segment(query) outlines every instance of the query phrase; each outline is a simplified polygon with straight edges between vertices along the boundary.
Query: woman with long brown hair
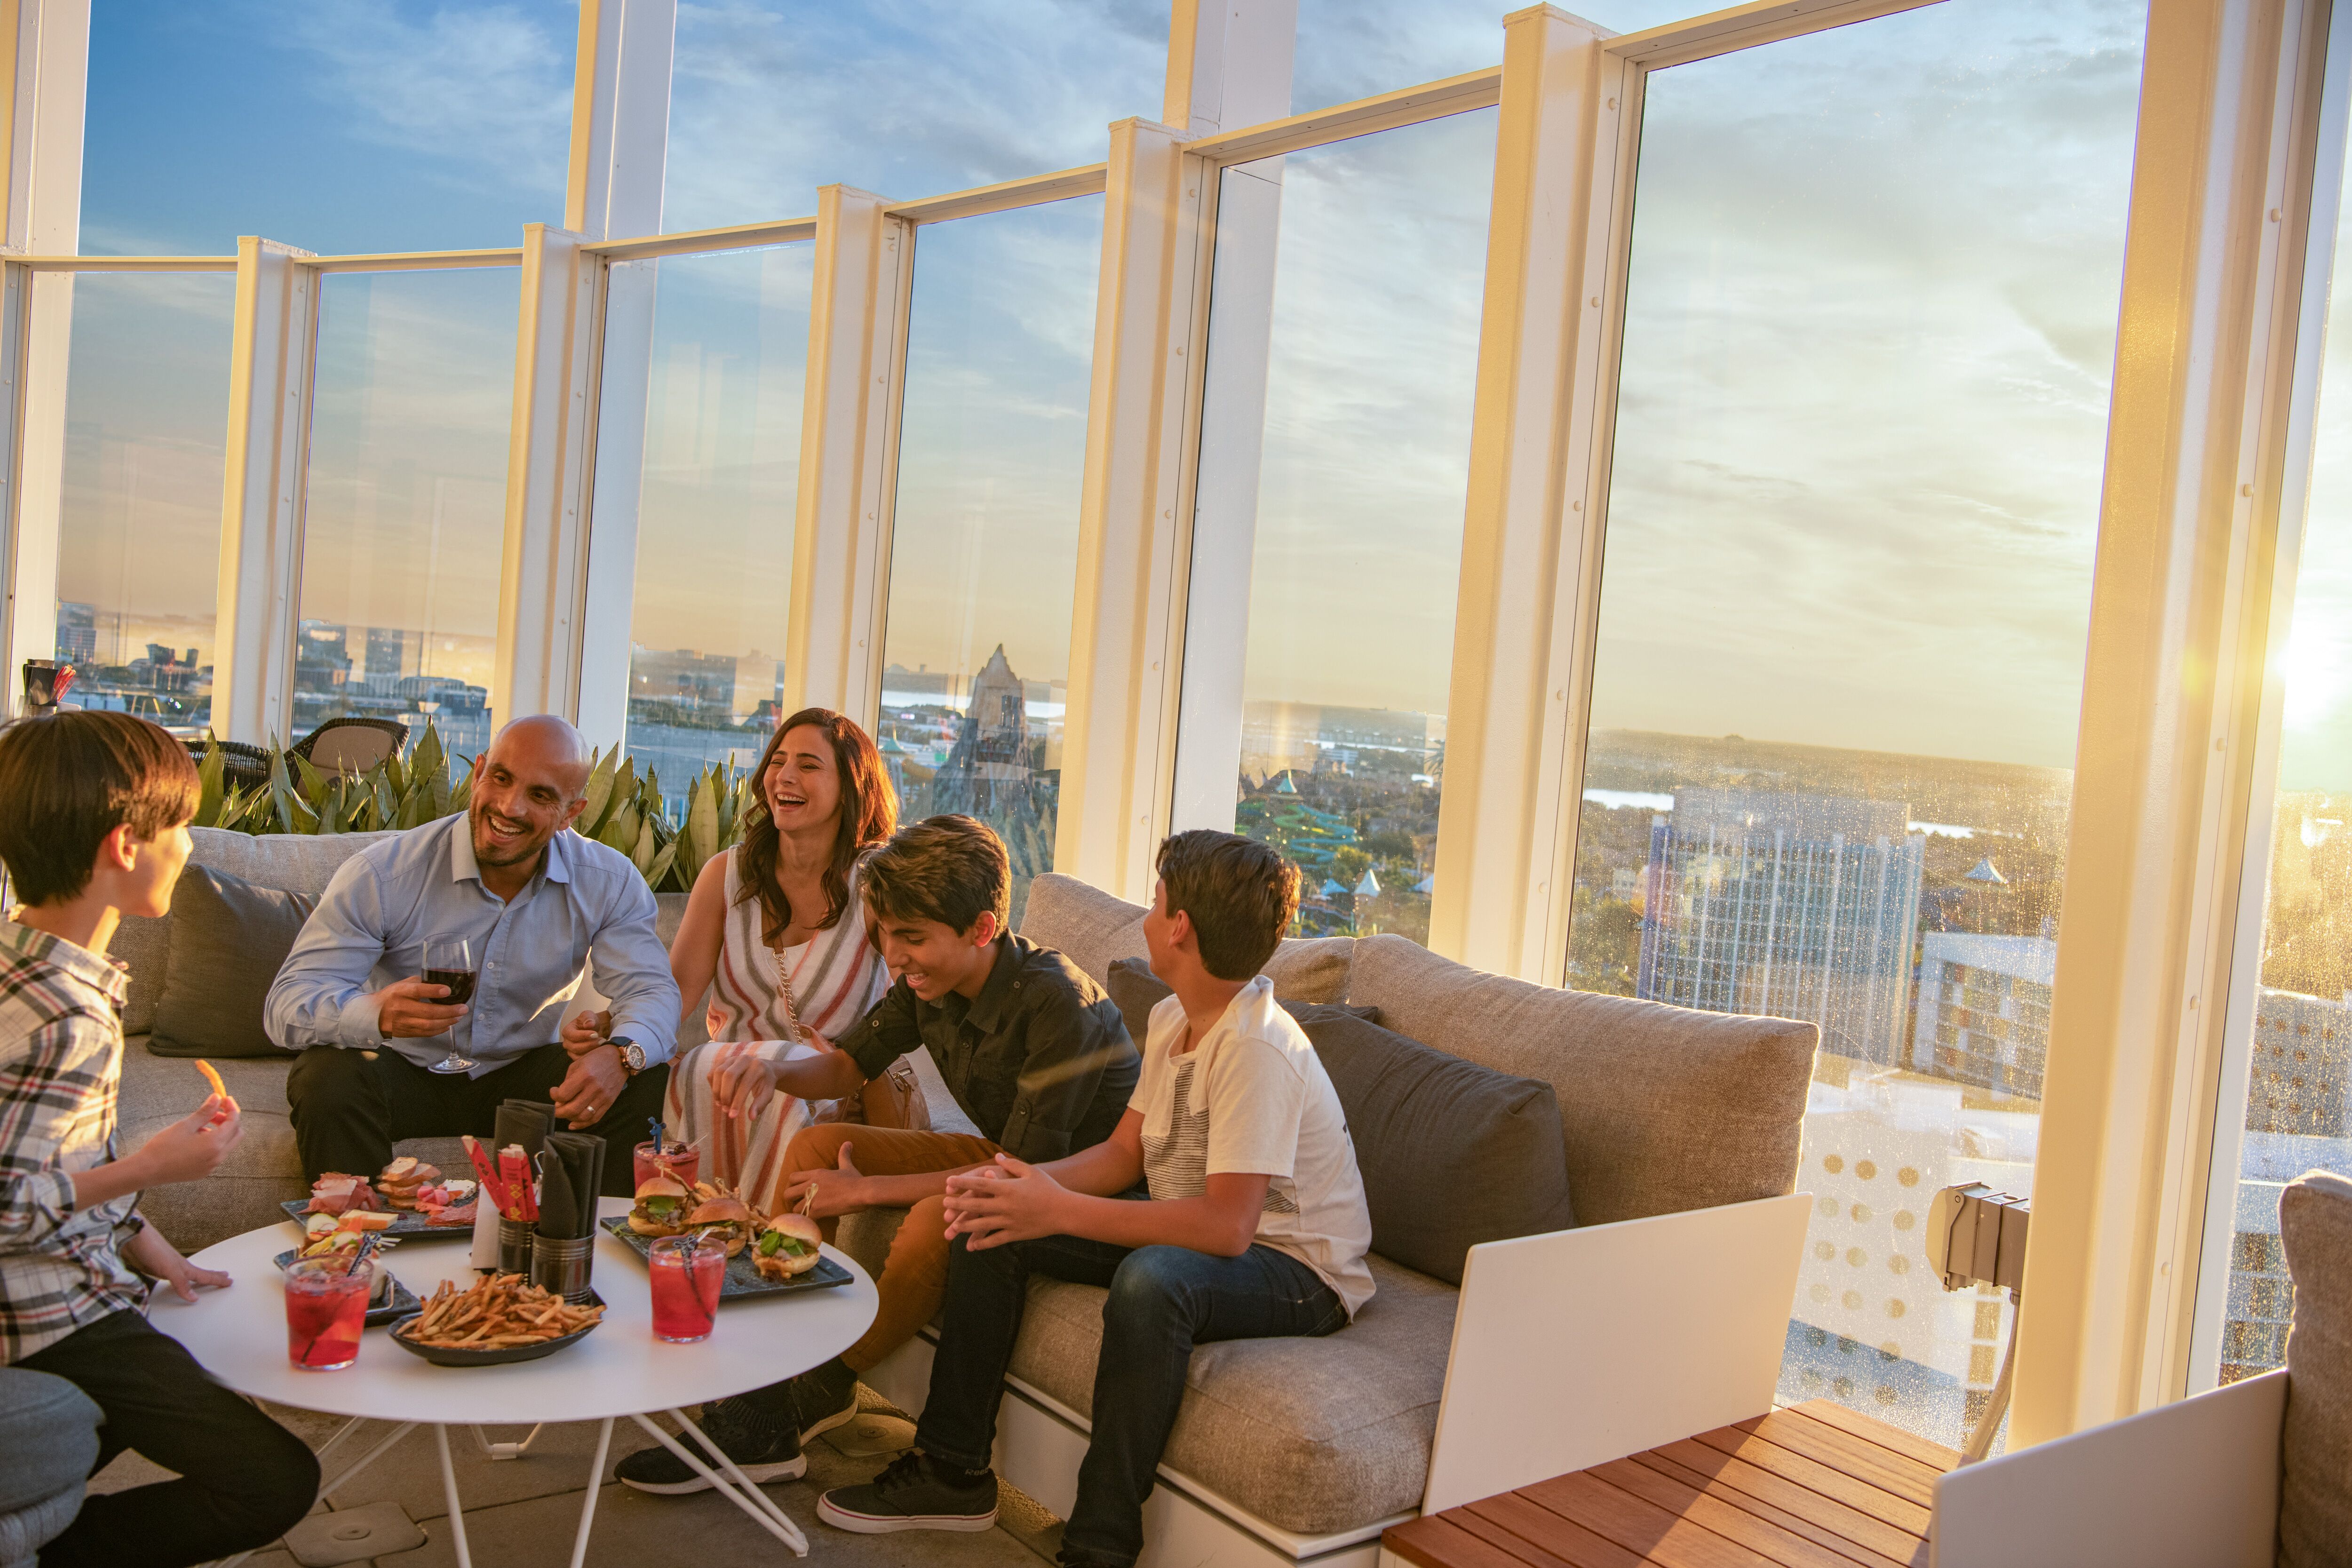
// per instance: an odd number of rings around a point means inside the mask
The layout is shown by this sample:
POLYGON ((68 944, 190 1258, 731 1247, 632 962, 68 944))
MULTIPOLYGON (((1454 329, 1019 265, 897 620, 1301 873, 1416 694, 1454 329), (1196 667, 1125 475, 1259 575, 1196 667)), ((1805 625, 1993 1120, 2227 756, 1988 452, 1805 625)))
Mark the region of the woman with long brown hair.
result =
POLYGON ((673 1062, 664 1112, 669 1131, 700 1148, 702 1179, 730 1183, 747 1201, 766 1211, 780 1202, 785 1146, 812 1119, 814 1107, 776 1089, 761 1065, 830 1052, 833 1039, 860 1020, 888 986, 888 971, 870 942, 856 885, 856 866, 866 849, 888 838, 898 824, 898 800, 871 738, 850 719, 828 710, 812 707, 784 720, 761 757, 742 842, 701 868, 671 950, 671 967, 688 1011, 708 994, 709 1041, 673 1062))

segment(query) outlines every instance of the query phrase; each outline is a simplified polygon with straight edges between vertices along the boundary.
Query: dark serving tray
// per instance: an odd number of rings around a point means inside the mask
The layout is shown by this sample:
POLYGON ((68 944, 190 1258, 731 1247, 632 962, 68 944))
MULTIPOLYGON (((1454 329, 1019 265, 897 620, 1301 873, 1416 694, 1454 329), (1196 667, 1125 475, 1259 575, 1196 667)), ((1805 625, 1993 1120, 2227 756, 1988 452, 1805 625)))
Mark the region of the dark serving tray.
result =
MULTIPOLYGON (((396 1324, 389 1336, 402 1349, 436 1366, 472 1367, 507 1364, 545 1358, 578 1342, 602 1325, 600 1321, 567 1335, 532 1344, 475 1350, 419 1345, 404 1337, 396 1324)), ((605 1303, 592 1289, 586 1305, 601 1307, 605 1303)), ((421 1316, 423 1305, 419 1304, 409 1316, 421 1316)))
MULTIPOLYGON (((452 1226, 430 1226, 420 1213, 411 1210, 390 1210, 394 1215, 394 1223, 380 1234, 404 1239, 426 1239, 446 1237, 471 1239, 475 1228, 472 1221, 452 1226)), ((291 1223, 300 1229, 308 1218, 308 1197, 299 1200, 284 1200, 280 1205, 291 1223)))
MULTIPOLYGON (((365 1327, 378 1327, 421 1311, 424 1303, 394 1275, 391 1280, 391 1290, 385 1304, 370 1308, 363 1320, 365 1327)), ((299 1255, 299 1249, 289 1249, 276 1256, 272 1261, 282 1269, 299 1255)))
MULTIPOLYGON (((732 1300, 792 1294, 850 1284, 855 1277, 830 1258, 821 1258, 814 1268, 782 1281, 761 1276, 747 1248, 728 1260, 719 1298, 722 1302, 732 1300)), ((600 1220, 601 1227, 626 1245, 648 1264, 653 1239, 631 1231, 625 1217, 614 1216, 600 1220)))

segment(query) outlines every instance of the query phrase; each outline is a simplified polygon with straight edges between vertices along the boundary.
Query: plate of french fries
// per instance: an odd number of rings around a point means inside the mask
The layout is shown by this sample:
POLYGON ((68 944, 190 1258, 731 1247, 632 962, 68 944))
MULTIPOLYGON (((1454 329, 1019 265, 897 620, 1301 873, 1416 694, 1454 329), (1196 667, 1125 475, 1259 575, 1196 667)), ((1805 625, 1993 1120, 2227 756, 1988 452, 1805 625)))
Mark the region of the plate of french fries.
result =
POLYGON ((517 1273, 488 1276, 463 1291, 446 1279, 419 1312, 393 1326, 390 1337, 404 1349, 438 1366, 481 1366, 529 1361, 550 1355, 582 1339, 597 1326, 604 1309, 600 1300, 576 1306, 517 1273))

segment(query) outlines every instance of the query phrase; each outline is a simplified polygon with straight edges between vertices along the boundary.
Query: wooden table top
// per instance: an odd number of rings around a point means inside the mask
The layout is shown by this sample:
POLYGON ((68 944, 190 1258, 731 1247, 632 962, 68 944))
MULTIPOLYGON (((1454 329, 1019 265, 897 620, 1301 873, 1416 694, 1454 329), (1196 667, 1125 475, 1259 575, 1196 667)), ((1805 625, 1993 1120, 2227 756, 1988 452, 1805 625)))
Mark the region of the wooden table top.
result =
POLYGON ((1936 1479, 1958 1465, 1958 1453, 1826 1401, 1814 1401, 1392 1527, 1383 1533, 1383 1545, 1420 1568, 1927 1568, 1928 1527, 1936 1479))

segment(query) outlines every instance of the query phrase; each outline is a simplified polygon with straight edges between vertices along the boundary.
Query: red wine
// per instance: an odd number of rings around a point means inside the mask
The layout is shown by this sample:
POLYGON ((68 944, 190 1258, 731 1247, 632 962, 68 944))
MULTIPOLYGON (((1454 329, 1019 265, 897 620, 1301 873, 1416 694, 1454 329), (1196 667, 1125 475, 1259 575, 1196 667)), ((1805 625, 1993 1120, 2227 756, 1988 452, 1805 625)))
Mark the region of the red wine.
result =
POLYGON ((442 1005, 457 1005, 468 1003, 473 994, 478 973, 470 970, 430 969, 424 970, 423 978, 426 984, 443 985, 448 987, 448 995, 442 1000, 442 1005))

